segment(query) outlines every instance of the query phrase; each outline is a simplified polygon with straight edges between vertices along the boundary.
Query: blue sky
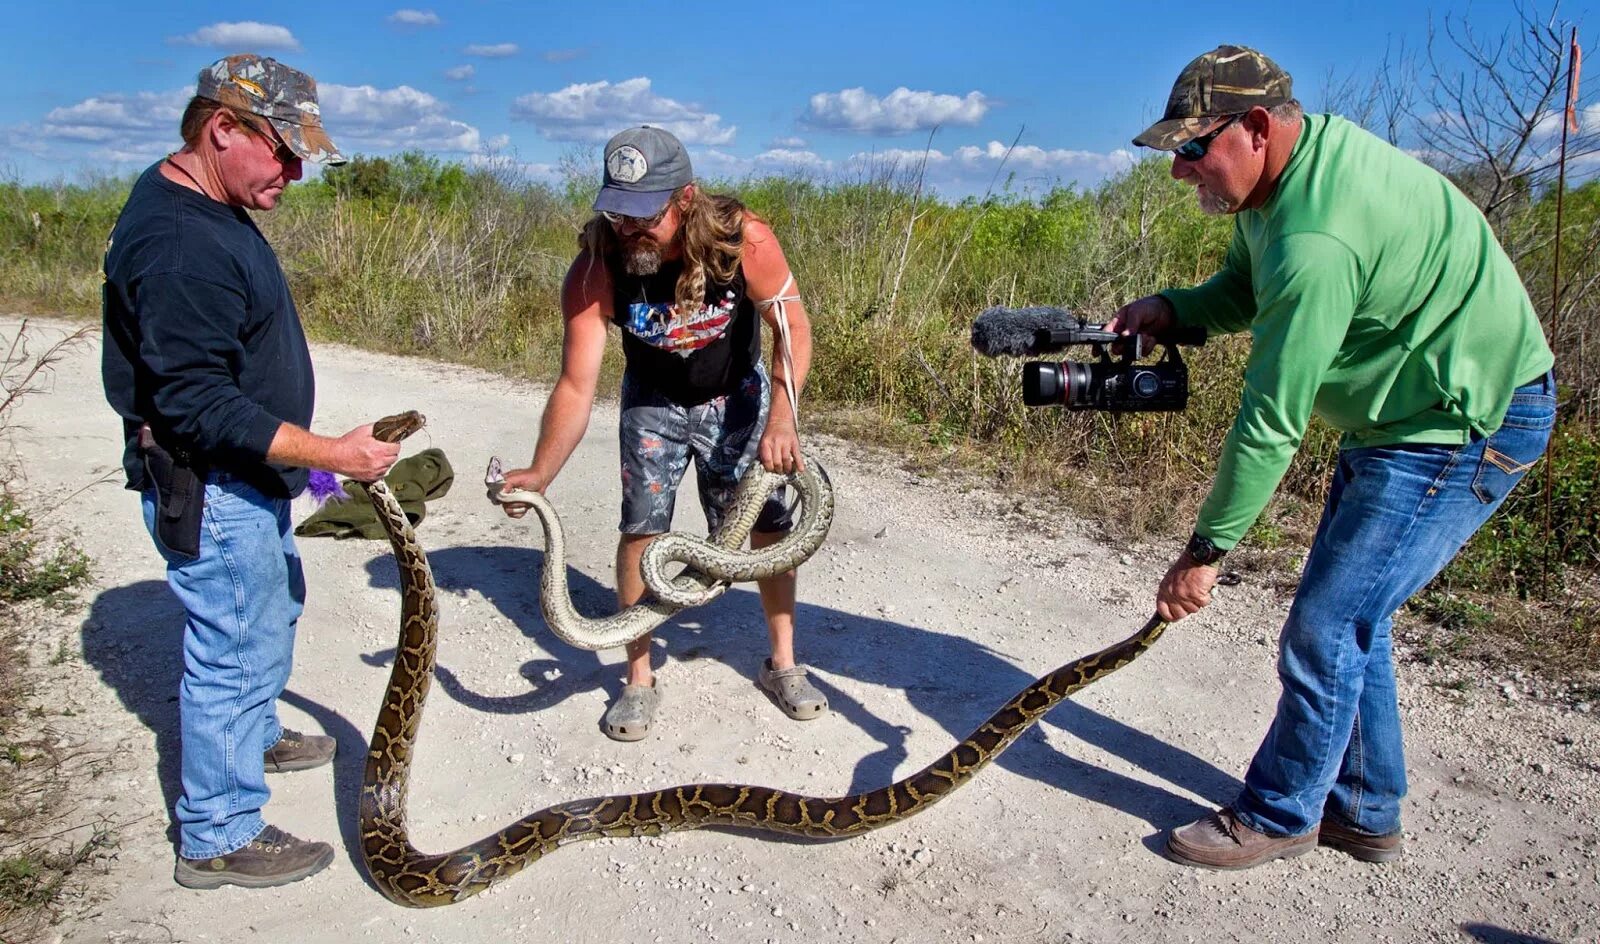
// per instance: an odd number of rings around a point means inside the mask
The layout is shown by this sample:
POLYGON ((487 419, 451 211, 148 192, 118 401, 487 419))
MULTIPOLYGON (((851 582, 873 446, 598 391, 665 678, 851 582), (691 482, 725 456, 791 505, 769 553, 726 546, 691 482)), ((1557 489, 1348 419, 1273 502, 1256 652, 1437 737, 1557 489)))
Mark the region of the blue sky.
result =
MULTIPOLYGON (((1442 4, 1329 0, 1308 13, 1299 4, 1243 2, 1225 4, 969 2, 846 4, 657 3, 353 2, 236 7, 167 1, 68 2, 14 10, 0 44, 0 177, 46 180, 139 169, 177 145, 176 121, 201 66, 228 52, 257 51, 312 73, 320 82, 326 126, 346 153, 381 154, 414 147, 451 161, 514 160, 533 176, 555 176, 564 157, 594 153, 610 133, 638 122, 667 126, 682 136, 702 177, 800 169, 821 175, 847 173, 863 157, 918 159, 932 138, 928 179, 949 196, 984 191, 1012 140, 1022 137, 1006 164, 1015 188, 1038 192, 1063 182, 1094 183, 1140 157, 1128 140, 1159 114, 1174 76, 1188 59, 1224 41, 1256 46, 1292 72, 1299 97, 1313 110, 1324 104, 1329 76, 1369 75, 1400 42, 1417 49, 1446 16, 1493 37, 1515 24, 1513 3, 1442 4)), ((1565 4, 1559 11, 1591 50, 1587 4, 1565 4)))

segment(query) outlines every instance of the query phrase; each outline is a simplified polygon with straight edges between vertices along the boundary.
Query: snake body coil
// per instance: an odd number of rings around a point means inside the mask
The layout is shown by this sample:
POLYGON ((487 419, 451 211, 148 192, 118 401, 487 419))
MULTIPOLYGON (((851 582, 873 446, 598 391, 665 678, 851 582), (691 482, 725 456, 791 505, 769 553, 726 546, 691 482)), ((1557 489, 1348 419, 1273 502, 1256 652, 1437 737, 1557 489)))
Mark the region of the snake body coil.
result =
POLYGON ((834 510, 833 491, 825 470, 813 460, 807 460, 805 471, 786 475, 754 467, 742 477, 726 518, 707 541, 674 531, 651 541, 641 560, 642 577, 655 596, 604 618, 584 617, 573 607, 566 577, 566 541, 560 517, 548 499, 538 492, 504 489, 499 459, 492 459, 486 479, 490 499, 498 503, 524 503, 530 505, 541 523, 545 545, 540 598, 542 616, 553 633, 570 645, 592 651, 621 646, 655 629, 682 609, 709 602, 722 594, 731 582, 757 580, 794 570, 814 553, 827 536, 834 510), (739 550, 753 528, 768 495, 784 484, 792 485, 799 494, 803 509, 798 521, 780 541, 759 550, 739 550), (667 575, 667 566, 675 561, 690 564, 678 575, 667 575))
MULTIPOLYGON (((1075 660, 1033 682, 945 755, 909 777, 872 791, 834 798, 813 797, 762 786, 698 783, 644 792, 567 801, 533 812, 478 841, 446 853, 422 853, 411 844, 406 817, 408 783, 418 731, 435 664, 438 624, 434 583, 427 559, 404 512, 382 481, 371 484, 367 491, 392 544, 400 573, 402 616, 396 657, 370 745, 361 794, 359 831, 364 862, 379 891, 396 903, 419 908, 451 904, 489 888, 561 846, 586 839, 648 835, 711 826, 812 838, 836 838, 858 835, 921 813, 968 781, 1059 702, 1081 688, 1131 662, 1158 639, 1166 625, 1154 617, 1135 634, 1096 653, 1075 660)), ((377 428, 399 437, 410 431, 382 420, 377 428)))

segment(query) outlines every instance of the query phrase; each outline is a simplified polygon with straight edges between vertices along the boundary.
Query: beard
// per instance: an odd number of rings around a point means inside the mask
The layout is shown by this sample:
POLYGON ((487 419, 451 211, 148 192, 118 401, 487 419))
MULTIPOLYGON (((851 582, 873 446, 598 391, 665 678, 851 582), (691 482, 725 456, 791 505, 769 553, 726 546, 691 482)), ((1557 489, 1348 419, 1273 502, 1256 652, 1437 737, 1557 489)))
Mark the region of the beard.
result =
POLYGON ((627 238, 621 241, 621 247, 625 273, 636 276, 647 276, 659 272, 662 262, 661 248, 656 242, 648 237, 627 238))
POLYGON ((1232 203, 1209 188, 1196 187, 1196 195, 1199 206, 1203 213, 1214 216, 1226 215, 1234 211, 1234 207, 1232 203))

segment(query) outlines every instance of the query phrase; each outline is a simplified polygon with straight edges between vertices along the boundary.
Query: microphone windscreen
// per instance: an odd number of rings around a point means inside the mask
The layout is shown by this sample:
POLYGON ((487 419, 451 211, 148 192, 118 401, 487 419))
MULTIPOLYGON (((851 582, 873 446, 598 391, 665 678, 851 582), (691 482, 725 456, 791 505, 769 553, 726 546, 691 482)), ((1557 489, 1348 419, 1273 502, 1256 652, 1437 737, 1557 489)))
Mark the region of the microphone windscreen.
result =
POLYGON ((1078 322, 1072 313, 1064 309, 1051 306, 1035 306, 1024 308, 993 307, 982 312, 973 322, 971 344, 978 353, 987 356, 1021 356, 1041 353, 1036 343, 1040 330, 1058 330, 1077 326, 1078 322))

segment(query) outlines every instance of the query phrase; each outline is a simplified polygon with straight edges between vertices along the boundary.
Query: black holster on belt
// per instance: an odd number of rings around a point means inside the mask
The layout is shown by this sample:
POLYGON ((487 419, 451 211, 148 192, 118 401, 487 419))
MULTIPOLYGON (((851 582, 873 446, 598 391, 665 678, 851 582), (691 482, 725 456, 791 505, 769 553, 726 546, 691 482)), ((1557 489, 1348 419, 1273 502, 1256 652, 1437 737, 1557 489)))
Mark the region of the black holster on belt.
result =
POLYGON ((148 483, 155 488, 156 496, 156 536, 162 546, 173 553, 191 558, 198 558, 204 499, 204 486, 207 470, 189 450, 176 447, 170 450, 158 443, 147 423, 139 429, 138 445, 148 483))

